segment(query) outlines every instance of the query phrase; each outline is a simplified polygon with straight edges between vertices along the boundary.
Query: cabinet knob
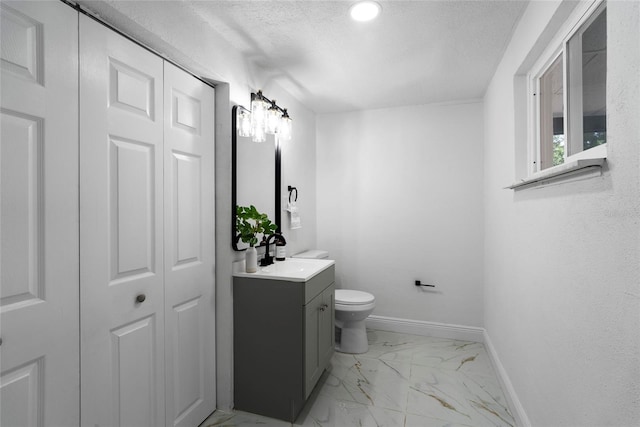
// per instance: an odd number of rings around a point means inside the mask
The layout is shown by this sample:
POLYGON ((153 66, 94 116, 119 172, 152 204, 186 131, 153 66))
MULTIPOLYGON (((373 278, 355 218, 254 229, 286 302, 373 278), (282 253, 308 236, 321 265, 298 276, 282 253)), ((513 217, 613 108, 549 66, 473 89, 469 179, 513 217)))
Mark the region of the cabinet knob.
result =
POLYGON ((142 303, 146 300, 146 296, 143 294, 139 294, 141 295, 137 295, 136 299, 136 303, 142 303))

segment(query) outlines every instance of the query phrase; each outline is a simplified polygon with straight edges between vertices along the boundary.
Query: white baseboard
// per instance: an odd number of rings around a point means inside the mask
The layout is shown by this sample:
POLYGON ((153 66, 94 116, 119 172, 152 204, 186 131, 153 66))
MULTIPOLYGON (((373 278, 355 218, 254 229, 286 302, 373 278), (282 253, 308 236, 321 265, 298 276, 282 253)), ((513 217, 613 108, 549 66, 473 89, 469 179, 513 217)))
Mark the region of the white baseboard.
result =
POLYGON ((531 427, 531 424, 522 405, 519 400, 505 369, 499 359, 488 334, 484 328, 405 319, 374 315, 370 315, 366 321, 366 326, 370 329, 441 338, 461 340, 484 343, 503 390, 516 422, 516 426, 531 427))
POLYGON ((514 416, 517 426, 526 427, 531 427, 531 424, 521 403, 519 400, 505 369, 499 359, 496 351, 486 330, 484 330, 484 344, 502 387, 508 401, 509 408, 515 413, 511 414, 514 416))
POLYGON ((370 315, 366 321, 367 328, 386 331, 411 334, 417 335, 477 342, 483 342, 484 338, 484 329, 482 328, 423 321, 397 318, 373 315, 370 315))

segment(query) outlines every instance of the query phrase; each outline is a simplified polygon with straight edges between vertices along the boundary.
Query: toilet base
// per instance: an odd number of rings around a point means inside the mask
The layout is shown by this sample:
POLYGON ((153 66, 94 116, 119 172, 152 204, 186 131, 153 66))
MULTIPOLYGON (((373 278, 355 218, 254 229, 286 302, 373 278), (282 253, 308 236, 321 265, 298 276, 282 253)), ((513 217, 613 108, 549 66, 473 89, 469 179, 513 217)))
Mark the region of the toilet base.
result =
POLYGON ((366 331, 365 320, 349 321, 342 321, 336 320, 336 337, 335 350, 342 353, 355 354, 367 353, 368 349, 368 341, 366 331))

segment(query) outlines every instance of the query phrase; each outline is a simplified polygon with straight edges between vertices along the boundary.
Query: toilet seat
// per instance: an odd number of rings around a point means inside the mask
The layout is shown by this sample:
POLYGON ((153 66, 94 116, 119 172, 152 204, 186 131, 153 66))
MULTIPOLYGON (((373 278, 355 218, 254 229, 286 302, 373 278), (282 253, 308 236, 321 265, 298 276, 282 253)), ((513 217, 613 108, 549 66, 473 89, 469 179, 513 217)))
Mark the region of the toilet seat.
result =
POLYGON ((371 294, 363 291, 342 289, 336 289, 335 292, 335 303, 341 305, 361 305, 370 304, 375 301, 375 297, 371 294))

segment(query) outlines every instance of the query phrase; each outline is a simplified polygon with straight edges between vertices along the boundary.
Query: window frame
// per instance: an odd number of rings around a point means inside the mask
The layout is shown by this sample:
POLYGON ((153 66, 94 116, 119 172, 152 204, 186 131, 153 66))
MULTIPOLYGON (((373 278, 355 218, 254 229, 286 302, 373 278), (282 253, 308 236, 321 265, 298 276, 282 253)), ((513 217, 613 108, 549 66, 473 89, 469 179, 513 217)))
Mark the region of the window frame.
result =
MULTIPOLYGON (((607 7, 606 0, 595 0, 588 2, 580 2, 565 23, 556 34, 527 74, 528 112, 528 126, 527 175, 531 178, 555 174, 560 169, 566 169, 566 165, 580 160, 591 159, 604 159, 607 155, 607 143, 596 146, 573 154, 569 154, 570 145, 575 147, 577 139, 572 136, 578 128, 582 129, 582 105, 572 109, 569 103, 569 92, 573 89, 568 85, 573 84, 575 90, 575 74, 573 81, 569 74, 572 70, 568 66, 569 51, 568 44, 572 37, 580 32, 584 32, 588 27, 607 7), (541 117, 541 100, 540 91, 541 79, 559 57, 562 57, 563 77, 563 109, 565 144, 564 164, 539 169, 542 158, 541 117), (577 122, 578 126, 571 126, 577 122)), ((573 100, 582 99, 581 92, 579 97, 574 96, 573 100)), ((580 88, 582 83, 580 79, 580 88)))

